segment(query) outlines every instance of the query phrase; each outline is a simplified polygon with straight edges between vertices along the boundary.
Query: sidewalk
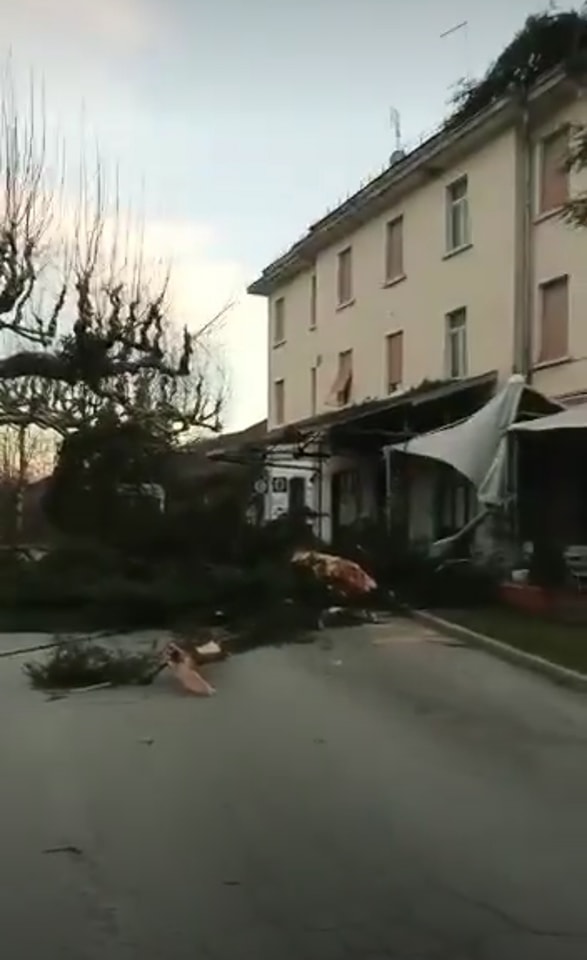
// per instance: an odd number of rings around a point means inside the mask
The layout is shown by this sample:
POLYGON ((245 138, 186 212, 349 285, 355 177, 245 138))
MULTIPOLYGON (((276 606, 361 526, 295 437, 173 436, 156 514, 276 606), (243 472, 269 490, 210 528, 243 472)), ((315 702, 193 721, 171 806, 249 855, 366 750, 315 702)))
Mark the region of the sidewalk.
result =
POLYGON ((560 684, 587 691, 587 637, 584 627, 557 623, 527 617, 505 608, 496 607, 437 611, 412 610, 411 615, 417 620, 444 633, 481 648, 503 659, 539 673, 560 684))

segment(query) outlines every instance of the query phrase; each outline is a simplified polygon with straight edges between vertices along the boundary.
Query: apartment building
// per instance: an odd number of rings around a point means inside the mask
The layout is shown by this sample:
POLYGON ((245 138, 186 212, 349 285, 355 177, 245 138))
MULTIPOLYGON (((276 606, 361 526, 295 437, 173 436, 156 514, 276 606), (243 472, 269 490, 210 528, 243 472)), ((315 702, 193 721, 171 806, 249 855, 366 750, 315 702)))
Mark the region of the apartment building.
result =
POLYGON ((500 381, 518 371, 548 396, 571 398, 587 393, 587 232, 571 226, 560 215, 568 198, 587 188, 585 175, 567 171, 564 162, 576 126, 587 124, 587 103, 584 85, 560 70, 542 79, 525 97, 505 97, 455 129, 449 126, 408 155, 395 156, 385 172, 317 223, 283 256, 265 268, 248 292, 267 297, 269 313, 269 428, 332 419, 333 411, 350 410, 368 401, 396 398, 427 381, 465 381, 495 371, 500 381))
POLYGON ((538 388, 561 395, 587 390, 587 328, 581 321, 587 307, 587 235, 561 221, 560 208, 571 193, 581 188, 577 175, 560 169, 572 125, 587 123, 587 106, 581 86, 561 73, 546 79, 530 93, 526 110, 512 99, 503 100, 455 131, 442 132, 411 154, 396 160, 384 174, 318 223, 286 255, 268 266, 249 289, 268 298, 270 322, 269 363, 269 426, 293 422, 333 408, 381 396, 424 380, 466 376, 495 368, 505 375, 514 369, 531 374, 538 388))

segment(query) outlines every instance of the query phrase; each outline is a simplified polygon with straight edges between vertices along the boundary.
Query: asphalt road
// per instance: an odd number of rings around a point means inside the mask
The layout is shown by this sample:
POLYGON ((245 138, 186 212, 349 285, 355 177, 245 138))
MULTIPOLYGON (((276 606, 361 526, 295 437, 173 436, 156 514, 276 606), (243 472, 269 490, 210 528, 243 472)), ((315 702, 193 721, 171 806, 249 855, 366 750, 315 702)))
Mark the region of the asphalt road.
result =
MULTIPOLYGON (((452 644, 419 627, 399 621, 390 625, 324 633, 318 645, 265 650, 239 656, 215 668, 216 698, 198 701, 180 694, 165 679, 149 690, 87 693, 53 701, 28 689, 18 659, 0 659, 0 926, 4 956, 68 960, 384 960, 585 960, 587 952, 587 700, 472 649, 452 644)), ((2 637, 0 647, 14 646, 15 638, 2 637)))

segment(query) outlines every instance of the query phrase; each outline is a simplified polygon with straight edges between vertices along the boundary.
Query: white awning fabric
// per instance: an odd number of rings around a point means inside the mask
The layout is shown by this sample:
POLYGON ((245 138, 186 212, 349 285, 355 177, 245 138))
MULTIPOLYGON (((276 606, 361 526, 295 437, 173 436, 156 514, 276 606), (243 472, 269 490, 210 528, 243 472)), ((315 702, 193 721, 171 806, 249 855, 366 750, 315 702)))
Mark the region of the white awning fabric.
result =
POLYGON ((514 420, 525 384, 521 377, 512 377, 504 387, 482 408, 462 423, 415 437, 406 443, 393 445, 393 451, 443 462, 451 466, 466 477, 477 487, 483 482, 492 466, 501 437, 514 420))
POLYGON ((567 416, 574 417, 577 424, 580 419, 578 411, 582 410, 583 425, 587 426, 587 404, 528 422, 514 425, 524 390, 530 389, 521 376, 514 374, 488 403, 462 423, 415 437, 405 443, 395 444, 385 449, 386 456, 393 452, 429 459, 447 464, 469 479, 476 489, 479 502, 487 506, 502 504, 506 495, 507 475, 507 435, 511 429, 541 429, 541 425, 554 422, 567 416))
POLYGON ((548 431, 572 429, 587 429, 587 403, 583 403, 566 409, 554 414, 529 421, 512 424, 509 428, 509 432, 529 432, 536 433, 548 431))

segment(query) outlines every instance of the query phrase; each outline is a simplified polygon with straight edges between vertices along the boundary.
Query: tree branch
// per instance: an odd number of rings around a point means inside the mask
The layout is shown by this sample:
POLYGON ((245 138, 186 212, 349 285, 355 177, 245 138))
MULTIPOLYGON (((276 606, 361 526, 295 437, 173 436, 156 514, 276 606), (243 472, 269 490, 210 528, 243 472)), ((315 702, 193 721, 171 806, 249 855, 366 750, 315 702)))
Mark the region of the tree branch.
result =
MULTIPOLYGON (((121 259, 118 234, 110 238, 104 179, 99 159, 91 182, 82 174, 82 183, 72 236, 63 239, 64 224, 55 216, 55 193, 46 177, 44 116, 39 127, 34 115, 34 96, 28 122, 18 115, 10 82, 0 89, 0 332, 7 332, 13 352, 0 358, 0 423, 35 423, 65 432, 97 419, 105 410, 124 420, 146 414, 157 416, 175 431, 196 426, 218 428, 225 393, 206 360, 206 336, 223 319, 230 303, 193 335, 185 328, 181 342, 170 352, 168 341, 173 325, 168 310, 168 272, 155 290, 146 280, 142 249, 131 263, 124 252, 121 259)), ((115 199, 115 226, 118 230, 118 195, 115 199)))

